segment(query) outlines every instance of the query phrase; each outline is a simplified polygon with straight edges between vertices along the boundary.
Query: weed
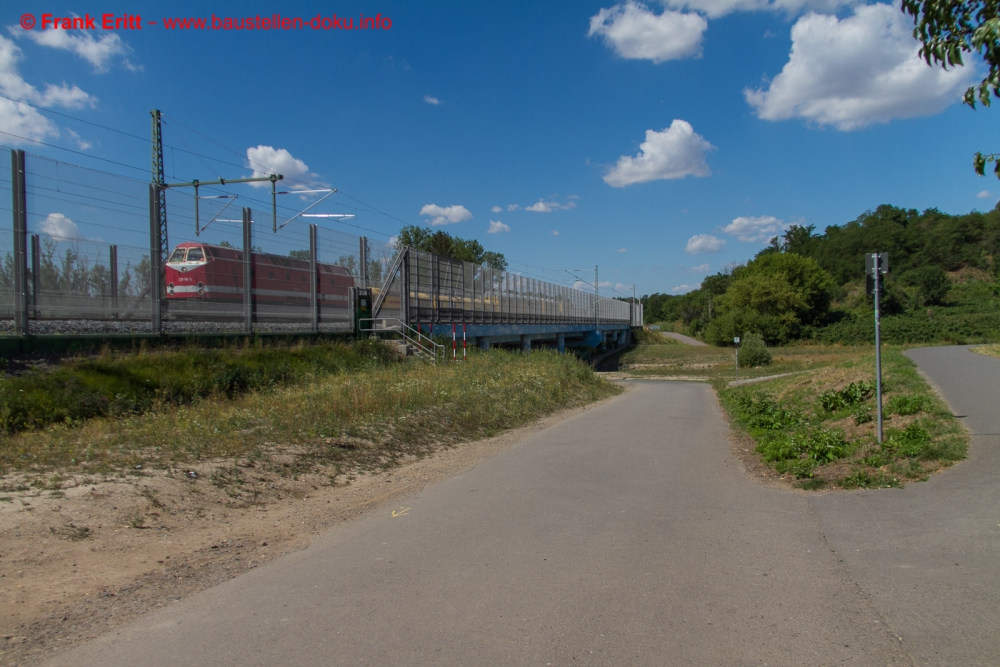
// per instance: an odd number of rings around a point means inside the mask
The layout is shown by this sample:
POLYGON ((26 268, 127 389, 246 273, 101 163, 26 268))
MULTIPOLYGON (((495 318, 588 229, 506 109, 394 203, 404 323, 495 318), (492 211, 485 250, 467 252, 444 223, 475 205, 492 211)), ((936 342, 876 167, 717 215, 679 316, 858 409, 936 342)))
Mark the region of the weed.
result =
POLYGON ((819 404, 825 412, 834 412, 857 405, 871 397, 875 390, 874 384, 868 381, 856 381, 839 390, 832 390, 821 393, 819 397, 819 404))
POLYGON ((819 478, 810 478, 801 481, 796 484, 796 487, 807 490, 817 490, 826 486, 826 480, 819 478))
POLYGON ((840 485, 846 489, 897 488, 901 486, 900 480, 895 477, 890 477, 882 473, 876 472, 873 473, 865 470, 855 470, 855 471, 839 480, 840 485))
POLYGON ((902 430, 896 429, 888 429, 883 445, 883 449, 894 453, 901 457, 912 458, 925 458, 932 449, 932 443, 930 433, 916 422, 910 424, 902 430))
POLYGON ((874 412, 871 406, 858 406, 852 413, 855 425, 858 426, 872 422, 875 418, 874 412))
POLYGON ((888 413, 903 416, 917 414, 925 410, 928 406, 929 402, 926 396, 915 394, 901 394, 890 397, 887 403, 886 408, 888 413))
POLYGON ((78 526, 71 523, 59 528, 49 527, 50 532, 64 539, 68 539, 72 541, 77 541, 90 538, 92 534, 89 528, 84 526, 78 526))

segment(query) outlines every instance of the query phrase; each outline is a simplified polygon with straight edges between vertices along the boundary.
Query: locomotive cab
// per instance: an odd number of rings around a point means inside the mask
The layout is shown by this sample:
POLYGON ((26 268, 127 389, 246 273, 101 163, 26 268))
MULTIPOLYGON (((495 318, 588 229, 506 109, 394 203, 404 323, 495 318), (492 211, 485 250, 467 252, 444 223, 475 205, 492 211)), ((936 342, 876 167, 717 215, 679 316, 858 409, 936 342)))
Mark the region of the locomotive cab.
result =
POLYGON ((197 297, 204 297, 206 281, 205 268, 210 259, 209 250, 202 245, 188 242, 178 245, 168 258, 166 267, 167 291, 168 297, 180 296, 197 297))

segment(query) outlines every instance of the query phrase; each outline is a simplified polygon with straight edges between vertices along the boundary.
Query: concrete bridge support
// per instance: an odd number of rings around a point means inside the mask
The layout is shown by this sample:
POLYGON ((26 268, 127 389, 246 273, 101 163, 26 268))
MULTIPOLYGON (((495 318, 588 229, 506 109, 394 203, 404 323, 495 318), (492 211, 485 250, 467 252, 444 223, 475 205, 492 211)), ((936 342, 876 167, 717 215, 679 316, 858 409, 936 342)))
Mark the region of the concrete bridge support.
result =
POLYGON ((560 354, 565 354, 565 334, 557 334, 557 349, 560 354))
POLYGON ((531 350, 531 340, 530 336, 526 335, 521 335, 521 350, 527 352, 531 350))
POLYGON ((479 348, 485 351, 491 350, 492 344, 490 339, 486 337, 479 337, 476 339, 476 343, 479 348))

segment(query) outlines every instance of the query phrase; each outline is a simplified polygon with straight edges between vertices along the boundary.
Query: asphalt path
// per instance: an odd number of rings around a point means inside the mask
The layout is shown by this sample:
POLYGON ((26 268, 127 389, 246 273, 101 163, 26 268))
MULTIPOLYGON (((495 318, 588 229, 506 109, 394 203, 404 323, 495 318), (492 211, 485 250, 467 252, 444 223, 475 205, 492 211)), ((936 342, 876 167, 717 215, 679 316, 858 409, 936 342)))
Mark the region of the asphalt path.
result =
POLYGON ((707 344, 694 338, 681 334, 673 332, 660 332, 664 336, 692 346, 707 346, 707 344))
POLYGON ((969 458, 923 483, 910 484, 903 489, 817 495, 810 501, 833 548, 839 553, 880 614, 890 619, 918 665, 1000 665, 1000 408, 1000 360, 973 353, 965 346, 912 349, 906 353, 937 388, 971 434, 969 458))
MULTIPOLYGON (((929 481, 900 490, 818 495, 761 485, 747 477, 731 454, 727 426, 707 384, 638 382, 632 391, 538 433, 474 469, 428 488, 396 507, 380 510, 317 539, 311 547, 176 604, 57 657, 55 665, 779 665, 998 664, 997 577, 997 505, 995 448, 977 434, 971 460, 929 481)), ((970 428, 998 430, 969 416, 970 428)))

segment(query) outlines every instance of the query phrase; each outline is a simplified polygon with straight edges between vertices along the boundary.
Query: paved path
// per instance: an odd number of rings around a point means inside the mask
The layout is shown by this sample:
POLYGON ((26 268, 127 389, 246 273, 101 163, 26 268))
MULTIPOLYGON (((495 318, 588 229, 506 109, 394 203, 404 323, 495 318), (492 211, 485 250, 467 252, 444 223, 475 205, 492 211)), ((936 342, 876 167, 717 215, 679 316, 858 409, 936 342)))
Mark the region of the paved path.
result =
POLYGON ((389 508, 334 531, 305 550, 188 599, 60 657, 59 665, 491 665, 866 665, 907 664, 899 645, 837 555, 832 553, 809 508, 810 496, 761 486, 747 478, 729 452, 727 430, 710 387, 703 384, 649 382, 616 399, 551 427, 466 473, 426 489, 405 503, 409 510, 394 519, 389 508))
POLYGON ((188 599, 59 657, 57 665, 851 665, 929 664, 990 665, 1000 664, 998 456, 996 410, 980 415, 983 400, 995 397, 1000 367, 965 350, 911 353, 941 386, 976 434, 970 460, 926 482, 903 489, 819 495, 767 487, 748 479, 729 452, 728 434, 710 387, 704 384, 639 382, 633 391, 545 430, 466 473, 429 488, 407 501, 394 518, 390 507, 332 532, 309 548, 188 599), (977 389, 950 394, 955 372, 974 378, 977 389))
POLYGON ((661 332, 662 335, 692 346, 707 346, 707 344, 694 338, 681 334, 673 332, 661 332))
POLYGON ((939 389, 972 434, 969 459, 923 483, 909 484, 905 489, 819 495, 810 501, 830 541, 861 585, 872 594, 872 602, 881 614, 889 618, 920 665, 1000 665, 1000 408, 1000 360, 969 352, 966 346, 913 349, 907 353, 939 389))

